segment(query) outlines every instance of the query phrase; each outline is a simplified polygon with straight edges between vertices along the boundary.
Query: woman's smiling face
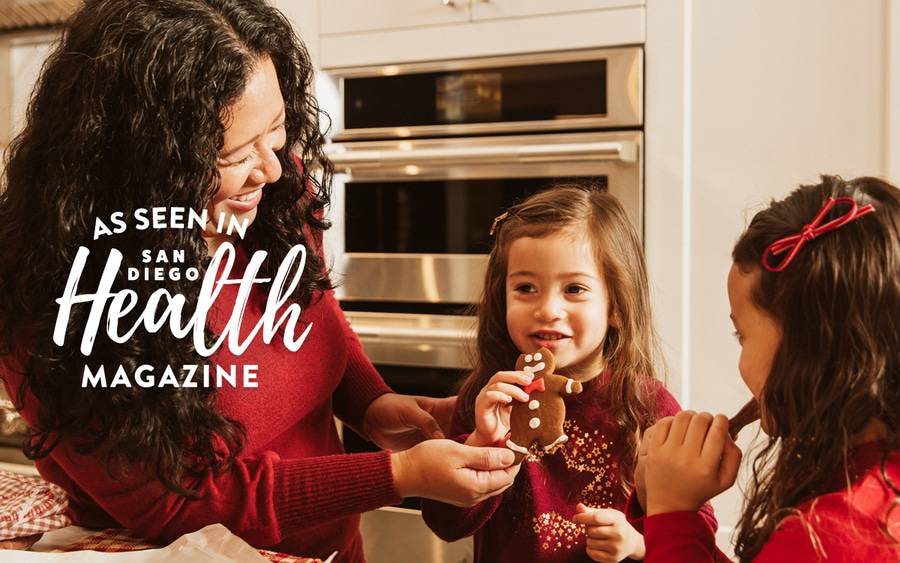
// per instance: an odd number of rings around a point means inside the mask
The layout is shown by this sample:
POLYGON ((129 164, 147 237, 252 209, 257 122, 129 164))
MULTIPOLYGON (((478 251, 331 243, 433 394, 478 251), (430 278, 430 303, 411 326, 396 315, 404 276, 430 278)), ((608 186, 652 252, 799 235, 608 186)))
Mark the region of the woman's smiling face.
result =
POLYGON ((208 207, 209 219, 204 235, 211 255, 222 241, 234 239, 226 233, 232 222, 251 224, 256 216, 256 210, 264 194, 264 187, 278 180, 283 170, 275 152, 283 149, 286 141, 285 122, 285 107, 275 68, 270 58, 266 57, 259 60, 249 79, 242 95, 229 109, 230 121, 226 126, 224 145, 218 157, 218 168, 221 179, 221 186, 208 207))

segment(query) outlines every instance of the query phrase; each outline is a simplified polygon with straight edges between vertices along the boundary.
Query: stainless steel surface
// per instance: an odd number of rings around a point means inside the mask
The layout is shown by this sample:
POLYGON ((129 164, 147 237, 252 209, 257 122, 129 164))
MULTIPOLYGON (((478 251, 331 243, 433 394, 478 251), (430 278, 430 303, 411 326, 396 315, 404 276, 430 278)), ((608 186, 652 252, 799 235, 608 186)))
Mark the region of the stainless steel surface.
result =
POLYGON ((329 145, 329 156, 336 167, 344 167, 349 170, 353 167, 388 167, 399 162, 405 165, 433 165, 448 166, 486 162, 492 164, 550 162, 568 162, 584 160, 620 160, 624 162, 635 162, 637 152, 634 144, 626 141, 614 142, 586 142, 534 143, 532 137, 521 137, 491 139, 489 143, 477 138, 455 143, 419 141, 416 145, 410 142, 408 148, 399 143, 396 149, 387 147, 366 151, 356 144, 349 151, 346 145, 329 145))
POLYGON ((392 507, 388 507, 362 514, 360 529, 364 539, 365 556, 369 563, 389 563, 420 562, 443 563, 466 563, 473 561, 473 547, 472 538, 466 538, 450 543, 442 541, 429 530, 422 519, 420 511, 392 507))
POLYGON ((642 229, 642 133, 634 131, 527 135, 504 137, 481 137, 462 139, 438 139, 371 141, 329 144, 327 148, 338 173, 347 174, 350 180, 359 182, 390 180, 432 179, 499 178, 607 176, 611 193, 622 202, 640 233, 642 229), (378 155, 387 157, 379 161, 378 155))
POLYGON ((338 296, 344 300, 443 303, 473 303, 478 301, 483 284, 488 257, 481 255, 455 254, 391 254, 369 253, 345 253, 336 262, 335 269, 343 274, 344 282, 338 289, 338 296))
POLYGON ((468 316, 357 312, 349 311, 345 314, 353 329, 358 335, 365 353, 373 363, 404 366, 470 369, 476 331, 476 318, 468 316))
POLYGON ((404 138, 424 136, 552 131, 604 127, 618 127, 641 126, 643 122, 643 51, 638 46, 612 49, 598 49, 500 57, 487 57, 474 59, 332 69, 328 72, 341 80, 341 95, 343 99, 343 79, 379 76, 389 76, 430 72, 465 70, 503 66, 524 66, 536 64, 557 63, 602 59, 607 60, 607 114, 584 118, 561 119, 557 120, 399 127, 348 129, 336 132, 334 139, 339 141, 381 138, 404 138))

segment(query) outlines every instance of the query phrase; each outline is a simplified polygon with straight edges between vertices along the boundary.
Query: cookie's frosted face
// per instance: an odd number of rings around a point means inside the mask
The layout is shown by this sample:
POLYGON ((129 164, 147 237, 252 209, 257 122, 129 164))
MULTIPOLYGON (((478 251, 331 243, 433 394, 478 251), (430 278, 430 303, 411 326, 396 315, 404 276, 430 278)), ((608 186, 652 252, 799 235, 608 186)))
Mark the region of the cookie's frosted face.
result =
POLYGON ((542 348, 532 354, 523 354, 519 356, 516 365, 516 370, 534 373, 536 377, 549 375, 553 373, 555 368, 555 359, 552 353, 546 348, 542 348))

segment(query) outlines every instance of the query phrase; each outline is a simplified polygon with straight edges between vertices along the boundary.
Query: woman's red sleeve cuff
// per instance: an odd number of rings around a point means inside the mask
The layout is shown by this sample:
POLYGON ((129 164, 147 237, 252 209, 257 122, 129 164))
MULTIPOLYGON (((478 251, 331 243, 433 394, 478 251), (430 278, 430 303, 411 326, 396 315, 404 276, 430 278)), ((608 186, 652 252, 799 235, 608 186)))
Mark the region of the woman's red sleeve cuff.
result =
POLYGON ((347 454, 297 460, 284 460, 275 466, 275 509, 280 523, 284 528, 305 527, 311 524, 353 514, 358 514, 381 507, 398 503, 402 500, 394 485, 389 450, 370 453, 347 454))

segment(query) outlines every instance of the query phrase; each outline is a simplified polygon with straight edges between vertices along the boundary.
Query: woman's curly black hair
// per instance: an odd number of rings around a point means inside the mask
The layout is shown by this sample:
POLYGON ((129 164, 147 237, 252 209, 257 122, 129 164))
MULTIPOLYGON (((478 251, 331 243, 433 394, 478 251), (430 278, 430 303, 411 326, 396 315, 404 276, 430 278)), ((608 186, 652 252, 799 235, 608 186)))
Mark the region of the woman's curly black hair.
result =
MULTIPOLYGON (((130 374, 141 363, 156 367, 210 364, 197 354, 190 339, 178 340, 166 329, 154 334, 139 329, 126 344, 114 343, 101 329, 90 358, 79 354, 79 344, 90 307, 84 304, 73 307, 63 347, 51 342, 58 306, 77 249, 89 247, 90 256, 78 289, 96 287, 111 248, 123 250, 124 258, 115 287, 134 290, 142 304, 159 287, 187 297, 186 312, 195 310, 200 285, 198 281, 125 281, 125 267, 140 267, 140 250, 185 250, 184 267, 204 272, 210 257, 200 229, 131 230, 93 240, 94 221, 119 210, 129 218, 136 208, 177 207, 204 210, 220 186, 216 157, 222 148, 229 107, 238 99, 258 62, 268 57, 273 61, 286 107, 286 148, 277 152, 284 174, 268 188, 244 243, 248 250, 266 249, 273 270, 295 244, 315 245, 327 224, 321 217, 328 200, 332 169, 324 155, 318 105, 312 93, 313 70, 307 51, 282 14, 261 0, 88 0, 71 18, 43 69, 27 111, 25 127, 9 146, 0 203, 0 352, 18 358, 24 379, 14 398, 20 409, 31 392, 41 407, 24 450, 32 459, 46 456, 61 441, 70 439, 80 453, 102 455, 111 474, 137 469, 154 472, 167 487, 187 496, 194 493, 184 480, 190 474, 224 467, 239 454, 245 438, 243 425, 216 412, 214 388, 81 388, 81 379, 86 364, 111 374, 122 364, 130 374)), ((304 308, 321 291, 330 288, 326 268, 316 252, 309 252, 303 277, 292 298, 304 308)))

